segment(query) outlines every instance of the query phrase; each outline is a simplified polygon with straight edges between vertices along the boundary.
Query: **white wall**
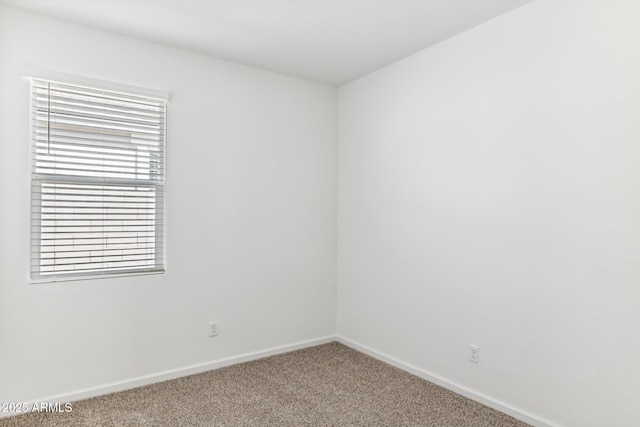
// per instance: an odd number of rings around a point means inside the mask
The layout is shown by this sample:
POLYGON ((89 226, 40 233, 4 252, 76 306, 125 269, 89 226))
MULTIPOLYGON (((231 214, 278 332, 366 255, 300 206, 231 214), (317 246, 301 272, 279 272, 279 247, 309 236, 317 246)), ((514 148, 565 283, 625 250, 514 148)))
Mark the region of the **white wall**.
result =
POLYGON ((347 339, 537 417, 566 426, 640 426, 640 32, 640 2, 629 0, 539 0, 339 89, 338 334, 347 339), (480 346, 481 361, 478 366, 467 361, 469 342, 480 346))
POLYGON ((326 337, 335 334, 336 184, 336 89, 138 40, 0 6, 0 402, 17 402, 33 400, 179 368, 326 337), (165 275, 32 285, 28 284, 29 232, 29 82, 20 75, 23 65, 170 92, 168 115, 168 267, 165 275), (208 338, 208 321, 220 321, 220 337, 208 338))

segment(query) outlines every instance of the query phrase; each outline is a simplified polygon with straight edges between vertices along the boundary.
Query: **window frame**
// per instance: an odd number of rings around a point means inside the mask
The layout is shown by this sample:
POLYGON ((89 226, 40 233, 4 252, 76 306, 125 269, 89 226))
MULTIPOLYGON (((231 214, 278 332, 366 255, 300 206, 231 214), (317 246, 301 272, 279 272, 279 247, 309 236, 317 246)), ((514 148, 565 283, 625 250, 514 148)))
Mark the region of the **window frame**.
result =
MULTIPOLYGON (((162 92, 81 78, 77 79, 66 75, 62 78, 50 77, 41 73, 29 73, 30 116, 30 159, 32 163, 30 174, 30 227, 29 282, 33 284, 144 275, 163 274, 166 270, 166 183, 167 111, 169 96, 162 92), (147 166, 148 176, 147 181, 134 179, 120 181, 112 178, 98 176, 91 178, 76 176, 47 176, 36 172, 36 126, 37 104, 35 100, 36 86, 38 82, 42 82, 102 93, 106 96, 110 94, 156 101, 161 108, 159 123, 161 136, 158 140, 161 166, 161 177, 152 166, 152 155, 148 154, 147 166), (153 266, 137 266, 116 268, 108 266, 88 271, 43 272, 43 255, 42 236, 44 232, 42 206, 43 185, 65 185, 94 185, 96 189, 101 186, 103 190, 110 186, 117 187, 125 193, 128 187, 134 194, 142 187, 154 192, 153 201, 155 208, 149 216, 154 217, 147 220, 153 222, 153 244, 145 246, 137 242, 132 244, 134 250, 144 246, 148 250, 153 246, 153 266), (40 194, 35 195, 34 189, 39 187, 40 194)), ((102 208, 106 211, 113 208, 103 195, 102 208)), ((99 149, 107 150, 105 140, 99 140, 99 149)), ((138 177, 137 153, 136 162, 132 169, 138 177)), ((106 225, 103 220, 103 236, 107 236, 106 225)), ((105 212, 104 220, 114 219, 105 212)), ((80 265, 78 261, 68 265, 80 265)), ((113 250, 109 247, 103 251, 113 250)), ((46 110, 51 112, 51 106, 46 110)), ((47 124, 52 122, 47 118, 47 124)), ((108 264, 108 260, 101 263, 108 264)), ((58 256, 53 257, 58 260, 58 256)))

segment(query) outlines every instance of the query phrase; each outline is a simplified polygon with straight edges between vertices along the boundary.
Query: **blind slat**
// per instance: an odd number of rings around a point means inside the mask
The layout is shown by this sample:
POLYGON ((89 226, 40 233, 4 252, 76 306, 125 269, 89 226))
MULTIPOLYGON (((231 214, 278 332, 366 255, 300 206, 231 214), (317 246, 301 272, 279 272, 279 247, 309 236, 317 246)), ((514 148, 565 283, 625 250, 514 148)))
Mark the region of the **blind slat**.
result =
POLYGON ((99 97, 99 99, 104 100, 106 104, 113 104, 109 101, 115 102, 115 105, 121 104, 142 105, 148 108, 155 108, 164 101, 154 98, 143 97, 141 96, 89 88, 66 84, 58 82, 51 82, 44 80, 33 79, 35 89, 34 93, 47 93, 48 88, 51 87, 51 93, 55 93, 71 95, 77 97, 99 97))
POLYGON ((110 142, 112 147, 108 147, 111 149, 119 144, 126 149, 129 149, 132 144, 145 146, 148 151, 152 152, 159 149, 158 143, 165 134, 158 134, 151 137, 137 133, 133 134, 129 133, 101 133, 97 139, 92 138, 93 134, 76 129, 56 129, 56 131, 52 136, 49 128, 45 125, 36 122, 32 127, 32 131, 36 136, 37 140, 42 144, 50 144, 54 143, 63 144, 76 144, 80 146, 92 145, 94 147, 99 147, 110 142), (89 144, 94 140, 95 144, 89 144), (80 145, 79 141, 83 142, 80 145))
POLYGON ((100 100, 96 101, 89 98, 79 99, 67 96, 61 92, 53 90, 49 97, 45 88, 42 93, 33 95, 32 101, 36 108, 46 110, 50 104, 72 106, 75 108, 98 112, 126 113, 127 115, 139 117, 162 117, 162 109, 142 108, 136 104, 122 105, 106 105, 100 100))

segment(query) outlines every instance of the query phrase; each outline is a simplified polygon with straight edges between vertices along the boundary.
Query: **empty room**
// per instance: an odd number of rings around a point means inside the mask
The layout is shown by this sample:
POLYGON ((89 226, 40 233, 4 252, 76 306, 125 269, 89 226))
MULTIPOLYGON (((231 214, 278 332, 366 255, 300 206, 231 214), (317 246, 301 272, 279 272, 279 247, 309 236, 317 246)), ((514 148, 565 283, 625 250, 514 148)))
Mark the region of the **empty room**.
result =
POLYGON ((640 0, 0 0, 0 426, 451 426, 638 427, 640 421, 640 0))

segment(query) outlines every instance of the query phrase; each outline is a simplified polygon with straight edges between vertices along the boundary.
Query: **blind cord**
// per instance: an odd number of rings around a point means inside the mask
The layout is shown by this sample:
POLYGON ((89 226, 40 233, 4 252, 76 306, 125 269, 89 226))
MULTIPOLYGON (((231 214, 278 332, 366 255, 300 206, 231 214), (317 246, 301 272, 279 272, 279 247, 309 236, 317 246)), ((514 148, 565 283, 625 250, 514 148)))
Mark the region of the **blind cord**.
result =
POLYGON ((51 120, 50 122, 51 106, 51 83, 49 82, 46 84, 48 85, 47 102, 47 154, 50 154, 50 143, 51 139, 50 134, 51 120))

